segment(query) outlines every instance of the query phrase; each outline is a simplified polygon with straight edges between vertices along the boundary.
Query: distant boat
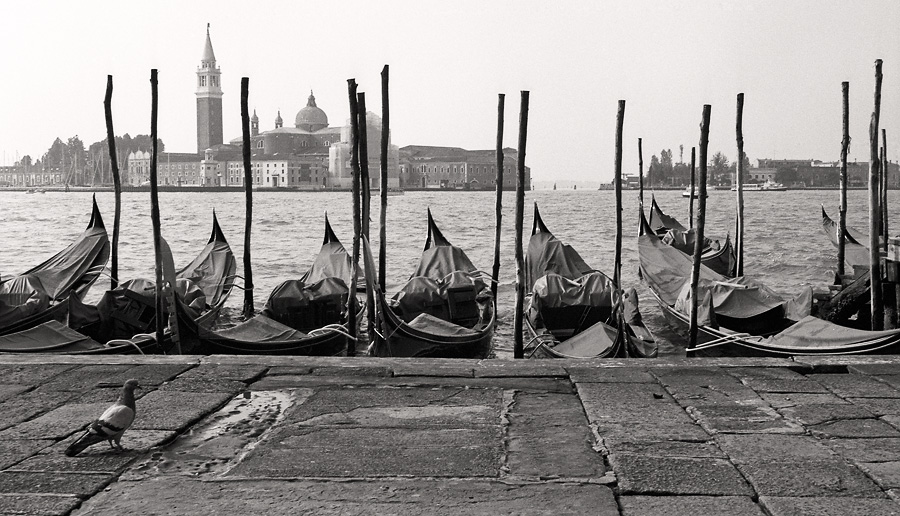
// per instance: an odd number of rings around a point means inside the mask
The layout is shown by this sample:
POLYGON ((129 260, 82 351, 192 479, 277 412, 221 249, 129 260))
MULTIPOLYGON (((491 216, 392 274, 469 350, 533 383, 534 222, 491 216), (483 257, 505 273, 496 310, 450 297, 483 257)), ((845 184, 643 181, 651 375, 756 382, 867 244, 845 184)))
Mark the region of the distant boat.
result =
MULTIPOLYGON (((696 186, 692 192, 691 187, 687 187, 682 193, 682 197, 687 198, 691 197, 695 198, 699 198, 699 192, 696 186)), ((708 198, 708 191, 705 196, 706 197, 708 198)))
MULTIPOLYGON (((763 183, 748 183, 742 185, 742 191, 786 191, 787 189, 783 184, 774 182, 770 180, 768 180, 763 183)), ((732 185, 731 191, 736 191, 737 187, 732 185)))

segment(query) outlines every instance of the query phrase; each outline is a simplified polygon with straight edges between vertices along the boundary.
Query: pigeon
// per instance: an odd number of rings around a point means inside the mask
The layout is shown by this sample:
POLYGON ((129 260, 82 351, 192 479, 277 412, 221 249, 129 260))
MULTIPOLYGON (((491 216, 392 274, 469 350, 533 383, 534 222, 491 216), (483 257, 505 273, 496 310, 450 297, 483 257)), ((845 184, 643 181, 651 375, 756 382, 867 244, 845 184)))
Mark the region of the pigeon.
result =
POLYGON ((134 390, 139 387, 137 379, 130 379, 124 383, 121 393, 115 403, 105 410, 97 420, 91 423, 83 435, 70 445, 65 451, 66 456, 72 457, 80 453, 90 446, 107 440, 111 447, 120 451, 125 451, 120 442, 121 437, 134 421, 136 409, 135 403, 134 390))

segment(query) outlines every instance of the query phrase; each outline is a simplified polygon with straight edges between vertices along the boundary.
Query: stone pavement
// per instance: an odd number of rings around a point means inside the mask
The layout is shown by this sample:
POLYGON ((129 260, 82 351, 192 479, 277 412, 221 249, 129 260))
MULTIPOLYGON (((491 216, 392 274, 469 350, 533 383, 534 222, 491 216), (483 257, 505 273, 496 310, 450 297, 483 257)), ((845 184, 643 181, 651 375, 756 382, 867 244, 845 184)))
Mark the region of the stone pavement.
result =
POLYGON ((853 357, 778 359, 684 359, 581 361, 452 360, 212 356, 126 357, 0 356, 0 514, 143 515, 147 514, 536 515, 884 515, 900 513, 900 357, 853 357), (136 421, 121 441, 130 451, 114 452, 104 442, 71 459, 61 452, 115 397, 126 378, 139 379, 136 421))

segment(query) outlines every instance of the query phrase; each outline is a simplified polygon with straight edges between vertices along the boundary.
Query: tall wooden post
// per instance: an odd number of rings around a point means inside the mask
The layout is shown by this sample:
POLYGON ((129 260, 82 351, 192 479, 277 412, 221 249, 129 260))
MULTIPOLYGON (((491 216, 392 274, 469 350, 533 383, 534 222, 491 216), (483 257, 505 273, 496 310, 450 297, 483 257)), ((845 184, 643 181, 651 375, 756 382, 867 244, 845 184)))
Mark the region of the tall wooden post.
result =
MULTIPOLYGON (((358 101, 359 133, 360 188, 361 206, 361 235, 370 240, 371 185, 368 166, 367 108, 366 110, 365 92, 358 92, 357 97, 358 101)), ((368 339, 373 339, 375 335, 374 328, 376 314, 375 304, 367 302, 366 334, 368 339)), ((376 278, 366 277, 365 282, 376 281, 376 278)))
POLYGON ((243 144, 242 151, 244 174, 245 200, 245 223, 243 256, 245 289, 242 314, 245 320, 254 316, 254 307, 253 292, 254 288, 251 263, 251 236, 252 214, 252 184, 253 176, 251 166, 251 153, 248 100, 249 94, 249 78, 245 77, 241 81, 241 103, 242 137, 243 144))
POLYGON ((849 126, 849 82, 842 82, 842 116, 843 134, 841 148, 840 194, 840 203, 838 233, 838 275, 842 276, 846 273, 845 268, 846 231, 847 197, 848 180, 847 169, 847 159, 850 145, 849 126))
POLYGON ((524 358, 523 326, 525 287, 525 270, 523 248, 523 233, 525 174, 525 162, 529 98, 529 91, 521 91, 521 99, 519 125, 516 198, 515 219, 516 232, 515 237, 516 270, 517 274, 515 314, 514 323, 514 358, 524 358))
POLYGON ((698 302, 699 288, 698 288, 704 237, 706 206, 707 160, 707 154, 711 105, 704 105, 702 114, 699 159, 699 177, 698 206, 695 241, 691 279, 690 325, 689 334, 689 348, 696 348, 698 335, 698 302))
POLYGON ((496 149, 497 170, 496 171, 496 193, 495 216, 496 222, 494 248, 494 256, 492 272, 492 281, 491 290, 496 306, 498 290, 500 263, 501 226, 502 216, 502 200, 504 168, 503 142, 505 98, 505 94, 501 93, 498 96, 498 111, 497 126, 496 149))
POLYGON ((615 175, 614 179, 616 202, 616 228, 615 247, 614 270, 614 280, 616 291, 616 302, 620 301, 621 291, 621 279, 622 223, 622 201, 621 197, 622 163, 622 143, 625 108, 626 100, 619 100, 616 125, 615 155, 614 170, 615 175))
POLYGON ((371 187, 368 166, 367 112, 364 91, 357 94, 358 113, 359 121, 358 125, 359 129, 359 152, 361 211, 361 234, 370 240, 370 223, 371 187))
POLYGON ((870 124, 870 131, 869 198, 869 233, 871 313, 872 330, 881 330, 883 326, 883 300, 880 255, 880 239, 879 228, 881 215, 880 210, 880 193, 879 189, 880 163, 878 150, 880 109, 881 105, 882 60, 878 59, 875 63, 876 82, 874 100, 874 108, 870 124))
POLYGON ((638 138, 638 147, 639 169, 639 204, 642 210, 643 209, 644 201, 644 190, 643 169, 642 146, 642 138, 638 138))
POLYGON ((389 66, 385 64, 382 71, 382 122, 380 174, 380 199, 381 205, 379 235, 379 255, 378 282, 382 293, 386 293, 386 232, 388 197, 388 173, 390 130, 389 103, 389 66))
POLYGON ((881 166, 880 170, 881 188, 881 199, 880 208, 882 219, 881 229, 882 231, 882 245, 885 251, 886 251, 890 234, 889 230, 888 209, 887 197, 888 185, 888 172, 887 145, 886 129, 881 129, 882 140, 881 153, 881 166))
POLYGON ((350 291, 348 298, 348 329, 352 338, 348 340, 347 356, 355 356, 356 348, 355 341, 358 331, 356 300, 356 293, 358 281, 361 225, 360 189, 359 132, 357 85, 354 79, 348 79, 348 93, 350 108, 351 138, 351 151, 353 226, 352 262, 351 267, 352 273, 350 291))
POLYGON ((689 227, 694 228, 694 193, 697 192, 696 179, 696 161, 695 157, 696 151, 696 147, 691 147, 691 184, 689 208, 689 227))
POLYGON ((121 183, 117 157, 115 137, 113 126, 113 122, 111 104, 113 89, 113 76, 108 74, 107 88, 104 102, 108 148, 114 185, 115 207, 111 254, 111 289, 115 289, 118 284, 118 244, 120 227, 121 207, 121 183))
POLYGON ((736 169, 737 213, 736 256, 737 260, 736 269, 736 276, 740 277, 744 275, 744 214, 743 191, 742 187, 743 179, 743 146, 742 121, 742 115, 744 100, 744 94, 740 92, 737 96, 736 130, 737 148, 738 152, 736 169))
POLYGON ((165 319, 164 314, 163 265, 162 261, 161 224, 159 206, 157 181, 158 147, 157 130, 158 108, 158 92, 157 69, 151 69, 151 152, 150 175, 151 216, 155 262, 156 306, 156 341, 158 346, 162 346, 164 338, 165 319))

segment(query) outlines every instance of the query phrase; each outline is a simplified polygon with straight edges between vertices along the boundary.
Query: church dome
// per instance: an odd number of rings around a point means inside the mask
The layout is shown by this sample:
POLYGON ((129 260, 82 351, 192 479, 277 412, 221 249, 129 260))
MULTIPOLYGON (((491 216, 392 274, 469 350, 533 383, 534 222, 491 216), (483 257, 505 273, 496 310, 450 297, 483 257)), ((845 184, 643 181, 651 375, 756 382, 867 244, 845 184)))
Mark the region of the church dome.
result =
POLYGON ((295 120, 295 127, 301 129, 312 132, 319 130, 328 126, 328 121, 327 116, 324 111, 316 106, 315 98, 311 91, 307 106, 301 109, 297 114, 295 120))

